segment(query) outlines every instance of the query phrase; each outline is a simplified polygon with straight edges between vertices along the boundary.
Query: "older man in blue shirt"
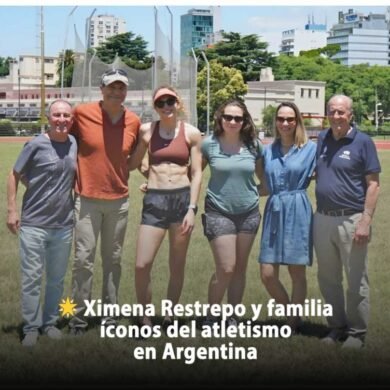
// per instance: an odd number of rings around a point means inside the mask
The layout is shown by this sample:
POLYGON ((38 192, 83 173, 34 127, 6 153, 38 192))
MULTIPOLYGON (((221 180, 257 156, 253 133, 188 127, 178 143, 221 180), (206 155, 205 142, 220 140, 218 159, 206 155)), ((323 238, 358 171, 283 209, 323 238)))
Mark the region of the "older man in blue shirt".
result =
POLYGON ((316 188, 317 210, 314 216, 314 245, 318 262, 318 279, 321 292, 327 302, 333 306, 333 316, 328 318, 328 323, 331 329, 330 333, 322 340, 329 344, 333 344, 348 337, 342 346, 346 348, 361 348, 364 344, 369 314, 369 286, 367 272, 367 251, 371 233, 371 225, 379 193, 379 173, 381 169, 374 143, 367 135, 358 131, 352 124, 352 99, 343 95, 335 95, 328 101, 327 113, 331 128, 320 134, 317 149, 317 183, 316 188), (345 302, 343 286, 343 267, 345 272, 348 289, 345 302))

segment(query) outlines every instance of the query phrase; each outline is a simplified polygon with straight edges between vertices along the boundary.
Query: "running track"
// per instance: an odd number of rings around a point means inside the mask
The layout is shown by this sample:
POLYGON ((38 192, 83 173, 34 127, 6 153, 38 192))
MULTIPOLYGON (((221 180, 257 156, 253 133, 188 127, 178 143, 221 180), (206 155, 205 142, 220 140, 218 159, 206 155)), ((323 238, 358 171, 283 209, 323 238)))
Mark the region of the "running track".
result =
MULTIPOLYGON (((9 136, 11 137, 0 137, 0 142, 3 143, 13 142, 18 143, 26 142, 31 139, 33 138, 31 137, 15 137, 9 136)), ((390 140, 378 140, 374 141, 376 146, 378 150, 390 150, 390 140)), ((266 139, 262 141, 266 144, 270 142, 271 141, 266 139)))

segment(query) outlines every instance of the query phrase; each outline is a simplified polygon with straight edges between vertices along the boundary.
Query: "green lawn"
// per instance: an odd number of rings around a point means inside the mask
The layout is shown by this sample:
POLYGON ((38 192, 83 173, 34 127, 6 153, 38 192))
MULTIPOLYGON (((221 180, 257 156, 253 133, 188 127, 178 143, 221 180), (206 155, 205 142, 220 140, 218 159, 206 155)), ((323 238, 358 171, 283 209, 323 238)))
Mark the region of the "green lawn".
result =
MULTIPOLYGON (((373 240, 370 247, 371 319, 365 350, 360 351, 345 351, 337 347, 324 346, 319 340, 326 332, 325 319, 321 317, 306 318, 302 335, 285 339, 279 338, 206 339, 201 337, 198 330, 195 338, 181 338, 173 340, 164 335, 157 340, 111 339, 101 339, 99 335, 100 327, 95 324, 85 336, 76 339, 67 337, 56 343, 41 337, 35 349, 28 351, 20 346, 21 325, 18 244, 17 238, 9 233, 5 225, 6 207, 5 179, 23 144, 0 144, 1 163, 0 168, 0 195, 2 200, 0 204, 0 243, 1 251, 0 274, 0 383, 9 382, 14 385, 33 384, 96 384, 96 386, 108 384, 146 385, 181 387, 191 384, 219 384, 227 387, 277 385, 320 384, 324 385, 347 384, 351 386, 384 385, 390 383, 390 312, 389 253, 390 179, 389 175, 390 153, 385 151, 380 153, 383 172, 381 176, 381 194, 373 229, 373 240), (217 347, 230 342, 236 346, 255 347, 257 351, 257 360, 197 360, 190 365, 181 360, 161 360, 167 342, 179 347, 217 347), (157 352, 156 360, 135 360, 134 351, 136 347, 154 347, 157 352)), ((206 302, 208 281, 214 268, 211 252, 207 240, 203 237, 200 220, 201 209, 197 217, 197 225, 190 245, 182 303, 206 302)), ((137 172, 130 177, 131 197, 131 209, 124 253, 120 297, 121 303, 135 303, 134 271, 135 242, 140 215, 142 197, 137 188, 143 179, 137 172)), ((251 303, 267 304, 269 298, 259 279, 257 258, 259 245, 258 238, 251 255, 244 301, 247 309, 251 303)), ((158 308, 167 288, 167 245, 165 241, 153 267, 153 302, 158 308)), ((316 279, 317 268, 315 263, 308 271, 308 298, 321 299, 316 279)), ((97 256, 93 298, 100 298, 101 280, 101 259, 97 256)), ((268 318, 263 314, 258 321, 259 325, 282 323, 282 319, 268 318)), ((66 281, 64 297, 70 294, 70 265, 66 281)), ((208 174, 206 170, 201 198, 203 200, 208 174)), ((181 324, 190 324, 193 318, 180 318, 181 324)), ((120 325, 131 325, 133 321, 123 318, 120 325)), ((289 285, 287 274, 283 268, 282 277, 289 285)), ((66 320, 61 325, 67 333, 66 320)), ((312 200, 314 187, 309 190, 312 200)), ((262 198, 261 209, 265 205, 262 198)))

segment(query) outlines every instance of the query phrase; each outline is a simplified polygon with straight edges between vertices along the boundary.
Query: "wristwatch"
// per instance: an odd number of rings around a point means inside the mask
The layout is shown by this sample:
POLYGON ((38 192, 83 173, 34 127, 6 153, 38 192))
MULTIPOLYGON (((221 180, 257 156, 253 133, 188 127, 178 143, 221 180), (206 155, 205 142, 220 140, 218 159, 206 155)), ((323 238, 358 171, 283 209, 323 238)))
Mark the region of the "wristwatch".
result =
POLYGON ((189 204, 188 207, 188 209, 192 209, 195 215, 196 215, 198 210, 198 206, 194 204, 189 204))

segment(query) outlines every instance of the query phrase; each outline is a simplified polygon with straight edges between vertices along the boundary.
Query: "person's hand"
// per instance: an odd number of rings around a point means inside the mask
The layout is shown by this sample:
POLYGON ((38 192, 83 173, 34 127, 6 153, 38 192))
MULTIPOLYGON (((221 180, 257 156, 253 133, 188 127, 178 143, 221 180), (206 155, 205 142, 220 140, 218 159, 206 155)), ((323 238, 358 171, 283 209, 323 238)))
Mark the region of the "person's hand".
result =
POLYGON ((189 209, 183 220, 181 227, 182 229, 182 234, 191 234, 194 228, 195 220, 195 214, 193 209, 189 209))
POLYGON ((17 211, 13 211, 8 213, 7 222, 7 226, 11 233, 16 234, 17 234, 18 231, 20 227, 20 221, 19 216, 17 211))
POLYGON ((354 241, 359 245, 363 245, 368 243, 370 235, 370 221, 369 221, 363 216, 357 224, 354 236, 354 241))
POLYGON ((148 184, 149 183, 145 182, 143 183, 139 186, 139 190, 144 193, 146 193, 148 188, 148 184))

